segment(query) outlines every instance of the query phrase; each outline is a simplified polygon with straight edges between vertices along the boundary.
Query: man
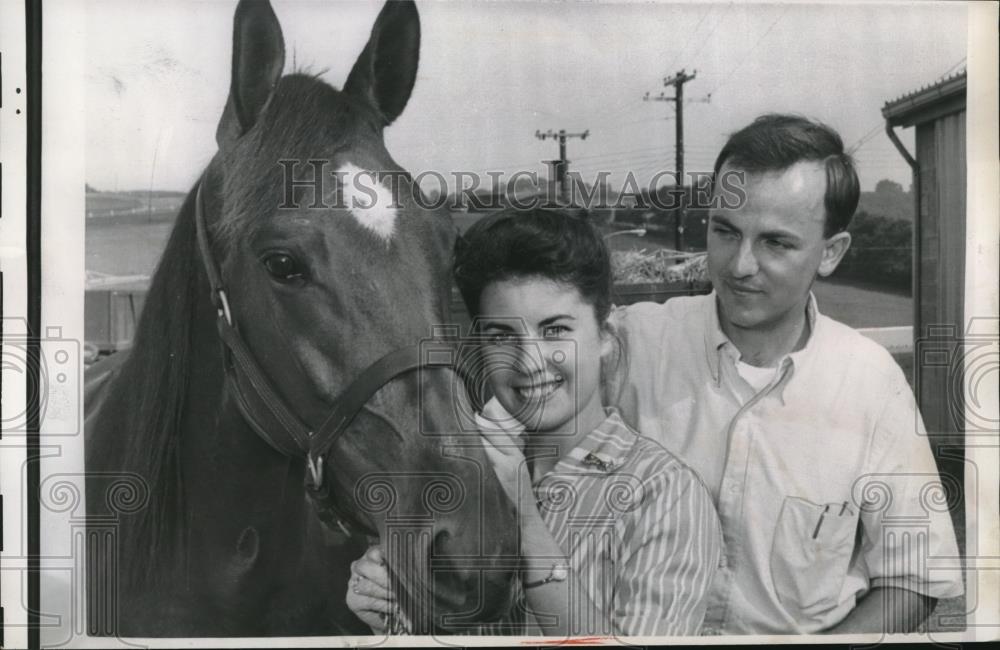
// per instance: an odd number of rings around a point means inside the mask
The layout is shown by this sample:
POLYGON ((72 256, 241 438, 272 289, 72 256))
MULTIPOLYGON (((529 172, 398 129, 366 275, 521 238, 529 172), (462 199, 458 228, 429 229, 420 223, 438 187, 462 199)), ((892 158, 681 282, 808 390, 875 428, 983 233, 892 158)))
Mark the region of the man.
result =
POLYGON ((913 630, 932 610, 936 599, 961 595, 963 588, 959 572, 928 569, 928 558, 958 556, 949 513, 928 495, 942 489, 923 426, 904 376, 887 351, 848 327, 820 314, 810 288, 816 278, 832 274, 851 244, 847 227, 859 201, 859 179, 838 135, 831 128, 796 116, 766 115, 731 136, 715 163, 715 199, 727 188, 743 188, 740 204, 733 210, 720 201, 709 213, 708 266, 715 292, 708 296, 673 299, 663 304, 641 303, 616 310, 613 318, 627 358, 609 366, 608 402, 620 405, 625 420, 678 455, 702 476, 715 500, 723 527, 725 551, 702 630, 708 634, 842 633, 913 630))

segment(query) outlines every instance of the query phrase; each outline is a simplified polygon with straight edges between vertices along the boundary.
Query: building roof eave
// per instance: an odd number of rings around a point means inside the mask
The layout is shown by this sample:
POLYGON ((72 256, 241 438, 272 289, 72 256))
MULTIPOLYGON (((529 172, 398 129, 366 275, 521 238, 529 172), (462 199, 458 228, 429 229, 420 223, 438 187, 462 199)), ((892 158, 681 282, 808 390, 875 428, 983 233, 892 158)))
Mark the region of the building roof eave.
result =
POLYGON ((964 71, 954 76, 886 103, 882 109, 883 117, 893 126, 911 126, 930 121, 940 116, 964 110, 966 105, 966 91, 967 73, 964 71))

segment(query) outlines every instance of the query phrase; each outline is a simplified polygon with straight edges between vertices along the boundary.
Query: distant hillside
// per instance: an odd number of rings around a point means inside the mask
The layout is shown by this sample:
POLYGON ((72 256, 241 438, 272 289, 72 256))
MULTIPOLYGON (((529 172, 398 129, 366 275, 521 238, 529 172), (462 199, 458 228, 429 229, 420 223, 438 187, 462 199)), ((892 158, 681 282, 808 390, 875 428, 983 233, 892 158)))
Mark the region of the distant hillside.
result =
POLYGON ((912 222, 914 207, 912 192, 903 190, 901 185, 889 180, 882 180, 877 183, 875 192, 862 192, 859 202, 858 211, 864 211, 869 215, 901 220, 912 222))
MULTIPOLYGON (((517 176, 511 188, 504 184, 499 187, 482 188, 471 193, 453 194, 449 196, 449 206, 463 206, 471 212, 495 209, 517 203, 527 205, 535 201, 542 205, 561 202, 562 193, 556 181, 539 175, 535 181, 526 176, 517 176)), ((619 194, 606 184, 602 191, 598 186, 589 184, 576 176, 570 175, 568 181, 570 185, 570 203, 578 208, 588 204, 591 208, 596 204, 614 204, 619 194)))
POLYGON ((123 211, 136 209, 142 207, 142 202, 136 198, 122 193, 93 192, 85 195, 85 204, 88 215, 100 215, 113 211, 123 211))
POLYGON ((514 179, 513 187, 509 188, 505 183, 497 187, 482 188, 470 193, 463 193, 459 196, 453 195, 449 197, 449 205, 455 206, 464 205, 469 211, 474 212, 485 210, 491 210, 510 205, 512 199, 524 203, 528 203, 534 198, 558 197, 559 193, 553 182, 539 176, 535 182, 528 176, 519 176, 514 179))
POLYGON ((118 192, 118 194, 144 199, 148 197, 159 198, 175 198, 183 200, 186 196, 187 192, 164 190, 131 190, 118 192))
POLYGON ((112 217, 118 219, 136 217, 146 221, 155 216, 158 220, 171 219, 175 216, 185 197, 185 193, 169 191, 150 191, 142 190, 115 192, 98 192, 87 186, 88 191, 85 195, 85 208, 87 218, 107 219, 112 217))

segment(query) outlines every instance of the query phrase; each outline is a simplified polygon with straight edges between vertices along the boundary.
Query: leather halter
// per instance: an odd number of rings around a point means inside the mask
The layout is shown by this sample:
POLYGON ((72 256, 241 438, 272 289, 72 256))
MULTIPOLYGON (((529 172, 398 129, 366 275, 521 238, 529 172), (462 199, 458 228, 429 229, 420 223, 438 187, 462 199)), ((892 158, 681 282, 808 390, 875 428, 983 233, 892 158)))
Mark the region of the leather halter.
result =
POLYGON ((217 311, 216 322, 219 336, 225 348, 225 366, 226 378, 241 415, 262 440, 284 456, 304 459, 308 470, 307 490, 321 519, 328 524, 335 524, 348 534, 346 523, 374 536, 378 534, 336 505, 329 482, 324 481, 324 460, 364 406, 385 384, 400 375, 419 369, 449 369, 454 367, 453 355, 430 355, 424 360, 419 344, 395 350, 380 358, 367 368, 337 397, 329 414, 319 426, 314 428, 301 421, 277 392, 255 359, 238 331, 219 269, 212 254, 203 208, 202 181, 198 182, 196 194, 195 216, 198 244, 211 289, 211 300, 217 311))

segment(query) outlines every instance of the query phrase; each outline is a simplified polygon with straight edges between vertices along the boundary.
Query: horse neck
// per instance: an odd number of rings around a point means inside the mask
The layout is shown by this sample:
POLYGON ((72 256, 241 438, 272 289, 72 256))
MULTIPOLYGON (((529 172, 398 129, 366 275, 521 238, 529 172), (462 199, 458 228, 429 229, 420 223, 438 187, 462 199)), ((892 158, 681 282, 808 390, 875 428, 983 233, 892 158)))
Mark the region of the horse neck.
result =
MULTIPOLYGON (((211 595, 211 601, 225 604, 225 611, 247 611, 232 605, 249 598, 254 602, 265 602, 259 592, 282 580, 303 542, 303 466, 279 455, 260 439, 239 412, 225 378, 223 346, 217 330, 218 312, 209 298, 210 288, 200 255, 187 263, 197 271, 187 287, 194 291, 186 353, 187 377, 181 411, 177 452, 178 467, 177 479, 183 490, 183 520, 176 522, 186 535, 180 542, 187 570, 186 583, 201 582, 199 592, 211 595)), ((183 237, 187 253, 198 251, 193 214, 184 214, 183 237)))
MULTIPOLYGON (((182 439, 203 410, 199 404, 218 399, 221 392, 221 354, 214 336, 214 312, 210 303, 207 279, 196 256, 197 248, 194 220, 194 192, 186 198, 153 278, 131 350, 109 388, 110 394, 95 416, 88 440, 87 469, 135 478, 145 487, 146 506, 134 512, 118 513, 123 566, 127 584, 144 584, 174 573, 183 557, 185 500, 181 460, 182 439)), ((88 487, 88 505, 104 511, 106 500, 88 487)), ((215 418, 201 418, 197 425, 202 434, 211 435, 206 429, 219 424, 215 418)))

